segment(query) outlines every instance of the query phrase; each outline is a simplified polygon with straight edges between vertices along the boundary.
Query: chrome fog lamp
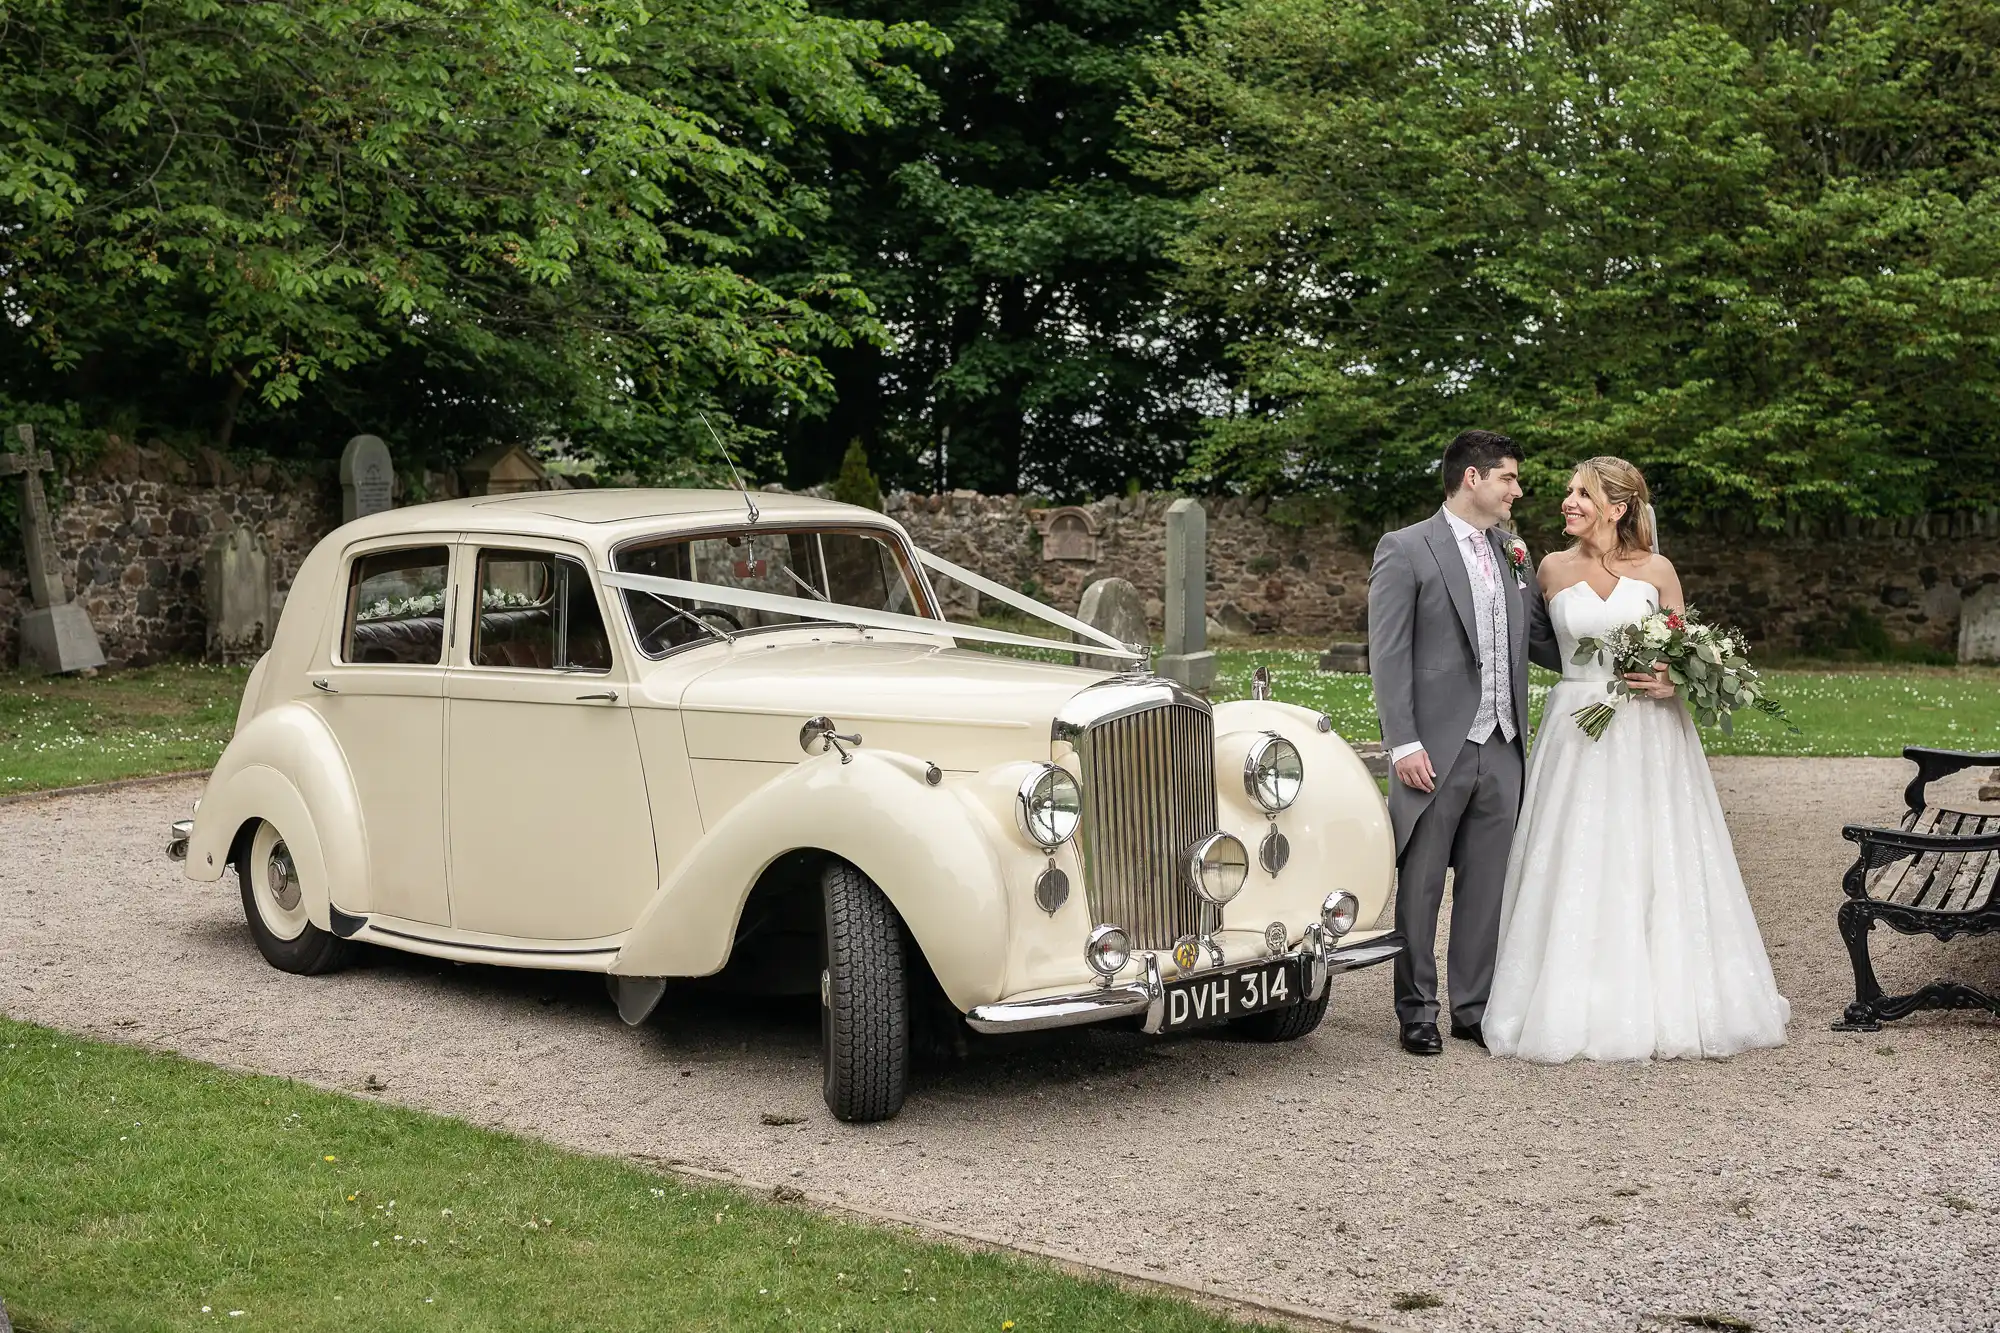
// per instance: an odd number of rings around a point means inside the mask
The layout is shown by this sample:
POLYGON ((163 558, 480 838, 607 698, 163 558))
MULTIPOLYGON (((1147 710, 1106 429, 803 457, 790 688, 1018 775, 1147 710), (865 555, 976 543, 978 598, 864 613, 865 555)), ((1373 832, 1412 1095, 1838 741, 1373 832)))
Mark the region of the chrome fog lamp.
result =
POLYGON ((1046 850, 1052 850, 1073 836, 1080 820, 1081 804, 1080 790, 1074 778, 1064 768, 1048 763, 1024 781, 1018 792, 1017 815, 1020 828, 1026 837, 1046 850))
POLYGON ((1129 937, 1121 927, 1110 924, 1100 924, 1091 930, 1086 943, 1086 960, 1091 969, 1101 977, 1110 978, 1122 969, 1130 959, 1129 937))
POLYGON ((1297 799, 1303 780, 1303 762, 1297 747, 1290 741, 1274 733, 1267 733, 1252 745, 1246 757, 1244 776, 1246 792, 1268 814, 1286 809, 1297 799))
POLYGON ((1351 931, 1358 924, 1359 902, 1355 895, 1341 889, 1330 894, 1323 900, 1321 918, 1325 929, 1335 938, 1343 936, 1351 931))
POLYGON ((1218 832, 1201 842, 1188 854, 1187 869, 1191 887, 1205 901, 1218 906, 1225 905, 1239 893, 1247 877, 1249 858, 1243 842, 1228 832, 1218 832))

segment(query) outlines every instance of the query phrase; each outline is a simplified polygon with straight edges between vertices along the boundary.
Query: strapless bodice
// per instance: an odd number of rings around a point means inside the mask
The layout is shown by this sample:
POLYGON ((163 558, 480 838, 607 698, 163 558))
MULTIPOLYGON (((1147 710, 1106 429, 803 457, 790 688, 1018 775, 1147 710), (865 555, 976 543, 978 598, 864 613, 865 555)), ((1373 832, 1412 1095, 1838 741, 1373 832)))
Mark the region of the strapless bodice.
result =
POLYGON ((1562 655, 1564 679, 1599 682, 1610 680, 1614 672, 1609 657, 1577 664, 1573 661, 1578 643, 1584 638, 1602 638, 1613 630, 1635 622, 1658 607, 1658 592, 1650 583, 1621 575, 1609 597, 1600 596, 1585 580, 1558 591, 1549 602, 1549 612, 1562 655))

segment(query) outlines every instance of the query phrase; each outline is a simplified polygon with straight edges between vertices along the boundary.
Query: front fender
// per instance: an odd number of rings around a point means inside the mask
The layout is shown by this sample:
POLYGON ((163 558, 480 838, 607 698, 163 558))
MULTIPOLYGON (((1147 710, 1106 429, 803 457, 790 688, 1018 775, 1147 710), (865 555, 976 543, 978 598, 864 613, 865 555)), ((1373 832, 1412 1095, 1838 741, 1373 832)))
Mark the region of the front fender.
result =
POLYGON ((1008 908, 1000 858, 980 813, 959 792, 927 783, 925 762, 892 753, 860 751, 845 765, 833 754, 805 760, 731 809, 672 871, 625 941, 610 972, 632 976, 695 976, 715 973, 727 963, 745 901, 766 867, 786 853, 813 848, 841 857, 867 873, 896 907, 948 996, 962 1011, 999 996, 1007 957, 1008 908))
POLYGON ((1346 889, 1358 897, 1362 928, 1374 922, 1391 896, 1395 864, 1394 836, 1381 791, 1349 743, 1335 732, 1318 730, 1319 713, 1277 701, 1243 700, 1216 705, 1218 807, 1223 826, 1237 832, 1251 852, 1253 864, 1243 892, 1224 911, 1231 928, 1256 929, 1263 920, 1317 919, 1319 900, 1332 889, 1346 889), (1282 735, 1299 747, 1306 776, 1295 805, 1270 820, 1249 799, 1242 768, 1251 742, 1264 731, 1282 735), (1272 825, 1288 837, 1293 858, 1281 874, 1273 876, 1255 862, 1260 842, 1272 825))
POLYGON ((365 828, 343 752, 320 716, 306 705, 292 701, 262 712, 231 740, 206 785, 190 839, 186 867, 188 878, 204 881, 220 879, 237 833, 249 820, 266 819, 279 827, 300 871, 309 917, 315 925, 329 930, 328 902, 337 900, 346 911, 365 912, 371 903, 365 828))

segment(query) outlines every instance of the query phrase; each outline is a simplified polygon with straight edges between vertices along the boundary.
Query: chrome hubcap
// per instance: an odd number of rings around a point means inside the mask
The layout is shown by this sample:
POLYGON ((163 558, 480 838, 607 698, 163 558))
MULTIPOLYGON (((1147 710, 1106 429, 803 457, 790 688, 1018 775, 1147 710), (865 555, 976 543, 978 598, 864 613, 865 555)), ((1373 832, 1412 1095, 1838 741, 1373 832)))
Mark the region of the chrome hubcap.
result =
POLYGON ((301 896, 294 865, 286 846, 281 842, 272 849, 267 864, 267 884, 273 900, 280 909, 289 912, 298 906, 301 896))

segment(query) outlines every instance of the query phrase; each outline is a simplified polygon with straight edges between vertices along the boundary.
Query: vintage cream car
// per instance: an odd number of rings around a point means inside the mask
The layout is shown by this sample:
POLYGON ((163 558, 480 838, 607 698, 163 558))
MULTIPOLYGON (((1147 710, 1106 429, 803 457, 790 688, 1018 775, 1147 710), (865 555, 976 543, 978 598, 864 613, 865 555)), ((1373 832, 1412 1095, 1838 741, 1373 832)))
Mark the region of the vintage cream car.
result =
POLYGON ((274 967, 308 975, 339 967, 361 942, 463 962, 602 972, 625 1021, 643 1022, 672 979, 722 975, 740 985, 821 996, 826 1103, 843 1120, 883 1119, 899 1111, 909 1082, 911 1026, 940 1014, 988 1034, 1117 1021, 1154 1033, 1226 1021, 1249 1039, 1294 1040, 1319 1025, 1334 973, 1392 958, 1400 941, 1369 930, 1392 882, 1392 837, 1377 785, 1322 714, 1269 699, 1211 704, 1144 669, 1121 674, 961 646, 984 641, 1144 658, 1090 627, 923 551, 882 514, 809 498, 724 491, 587 490, 495 496, 398 509, 346 524, 318 544, 297 572, 273 642, 248 679, 233 738, 170 848, 193 880, 216 881, 234 867, 255 944, 274 967), (1055 624, 1060 641, 944 621, 930 583, 934 571, 1055 624))

